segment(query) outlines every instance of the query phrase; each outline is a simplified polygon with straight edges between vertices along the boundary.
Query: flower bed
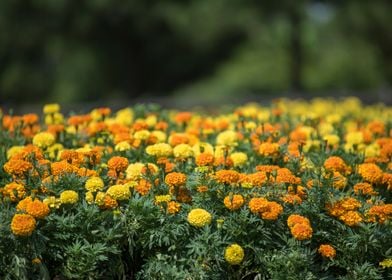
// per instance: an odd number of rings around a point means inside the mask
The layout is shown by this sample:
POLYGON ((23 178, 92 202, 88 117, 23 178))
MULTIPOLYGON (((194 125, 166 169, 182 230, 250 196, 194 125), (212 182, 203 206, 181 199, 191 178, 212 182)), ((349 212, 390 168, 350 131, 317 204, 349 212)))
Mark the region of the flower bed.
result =
POLYGON ((316 279, 386 279, 392 276, 392 206, 391 202, 392 180, 392 108, 381 105, 364 106, 355 98, 338 101, 318 99, 309 102, 280 100, 269 106, 251 104, 218 114, 164 110, 151 105, 137 106, 113 112, 108 108, 98 108, 87 114, 64 116, 57 104, 45 105, 41 118, 34 114, 15 116, 1 115, 0 145, 0 278, 5 279, 316 279))

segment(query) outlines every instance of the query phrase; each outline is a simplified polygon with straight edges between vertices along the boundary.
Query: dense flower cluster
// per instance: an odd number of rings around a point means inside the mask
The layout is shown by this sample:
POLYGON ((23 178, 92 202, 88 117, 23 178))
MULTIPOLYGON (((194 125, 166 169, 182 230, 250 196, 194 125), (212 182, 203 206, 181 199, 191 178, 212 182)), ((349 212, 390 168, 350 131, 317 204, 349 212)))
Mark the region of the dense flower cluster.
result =
POLYGON ((217 109, 213 114, 158 109, 155 105, 142 105, 114 111, 107 107, 97 108, 86 114, 63 115, 58 104, 44 105, 42 117, 36 114, 14 115, 0 111, 0 174, 0 278, 9 279, 25 271, 35 273, 51 270, 49 276, 26 275, 19 278, 50 278, 107 279, 133 277, 137 279, 171 279, 175 276, 182 279, 236 279, 249 278, 272 279, 339 278, 387 279, 387 270, 390 266, 390 228, 392 216, 392 109, 384 105, 364 106, 356 99, 348 98, 340 101, 321 99, 305 101, 276 100, 267 106, 256 104, 243 105, 221 115, 217 109), (17 261, 21 268, 9 270, 17 261), (136 267, 129 266, 130 260, 135 261, 136 267))

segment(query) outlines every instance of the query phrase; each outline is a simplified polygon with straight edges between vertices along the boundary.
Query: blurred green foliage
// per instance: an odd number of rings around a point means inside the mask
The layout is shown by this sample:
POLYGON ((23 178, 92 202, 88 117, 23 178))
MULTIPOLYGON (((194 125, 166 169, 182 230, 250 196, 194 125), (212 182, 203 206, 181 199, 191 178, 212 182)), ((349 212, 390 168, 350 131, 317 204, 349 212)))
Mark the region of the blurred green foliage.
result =
POLYGON ((160 95, 171 93, 183 98, 196 95, 208 97, 213 95, 217 98, 236 93, 252 92, 263 93, 282 91, 329 91, 339 89, 365 90, 391 87, 392 80, 392 10, 389 0, 369 1, 319 1, 301 0, 297 1, 215 0, 175 0, 157 1, 87 0, 83 1, 69 0, 46 1, 42 0, 2 0, 0 4, 0 94, 2 102, 69 102, 137 96, 148 94, 160 95))

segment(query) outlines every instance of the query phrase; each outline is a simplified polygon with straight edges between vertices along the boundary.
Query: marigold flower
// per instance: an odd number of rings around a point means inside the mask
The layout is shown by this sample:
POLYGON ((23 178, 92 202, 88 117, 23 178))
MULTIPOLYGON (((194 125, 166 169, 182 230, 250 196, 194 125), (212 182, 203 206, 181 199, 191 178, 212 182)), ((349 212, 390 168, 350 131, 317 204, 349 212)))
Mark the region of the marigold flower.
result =
POLYGON ((38 219, 43 219, 50 214, 50 210, 48 206, 48 205, 37 199, 35 199, 35 200, 27 204, 26 210, 27 214, 29 214, 35 218, 38 219))
POLYGON ((156 143, 158 144, 151 145, 146 147, 146 153, 149 155, 159 157, 167 157, 171 155, 173 151, 171 146, 169 144, 165 143, 156 143))
POLYGON ((177 158, 185 158, 192 157, 193 155, 193 151, 191 146, 187 144, 180 144, 173 148, 173 155, 177 158))
POLYGON ((51 103, 53 104, 48 104, 44 105, 43 110, 44 114, 52 114, 56 113, 60 111, 60 105, 56 103, 51 103))
POLYGON ((388 259, 384 259, 383 261, 379 262, 379 264, 383 269, 387 268, 391 268, 392 266, 392 259, 390 258, 388 259))
POLYGON ((116 199, 111 197, 110 195, 105 195, 103 199, 103 205, 101 205, 102 208, 107 209, 112 209, 118 206, 118 203, 116 199))
POLYGON ((266 142, 261 144, 258 150, 259 154, 260 154, 267 157, 274 156, 275 156, 279 154, 279 144, 275 143, 270 143, 266 142))
POLYGON ((36 225, 36 221, 33 216, 32 216, 28 214, 15 214, 11 222, 11 229, 13 234, 19 236, 30 236, 35 229, 36 225))
POLYGON ((235 210, 239 209, 243 205, 245 201, 242 195, 238 194, 233 194, 235 195, 230 195, 225 197, 224 200, 224 205, 230 210, 235 210))
POLYGON ((288 218, 287 220, 287 224, 289 228, 292 228, 294 225, 299 224, 305 224, 309 226, 310 226, 310 222, 308 218, 302 216, 297 214, 291 214, 288 218))
POLYGON ((32 143, 36 146, 40 147, 40 148, 44 149, 54 144, 55 140, 55 136, 52 134, 48 132, 43 132, 36 134, 33 138, 32 143))
POLYGON ((346 164, 343 159, 337 156, 332 156, 325 160, 324 165, 325 168, 330 171, 335 171, 339 172, 343 174, 348 173, 350 169, 346 164))
POLYGON ((232 130, 227 130, 218 134, 216 140, 216 144, 218 145, 229 146, 233 146, 237 145, 238 138, 236 132, 232 130))
POLYGON ((214 177, 217 182, 223 184, 233 184, 237 183, 240 177, 238 172, 234 170, 220 170, 216 172, 214 177))
POLYGON ((137 185, 135 186, 135 190, 141 195, 146 195, 150 190, 152 186, 152 184, 148 181, 144 179, 141 179, 137 185))
POLYGON ((2 192, 4 196, 9 197, 11 201, 15 202, 24 197, 26 193, 26 190, 24 186, 15 182, 12 182, 6 185, 5 185, 2 191, 0 189, 0 192, 2 192))
POLYGON ((360 195, 358 194, 367 195, 375 195, 379 194, 375 191, 374 190, 371 184, 364 182, 362 183, 358 183, 353 187, 354 191, 355 194, 360 195))
POLYGON ((197 208, 190 211, 187 218, 188 222, 193 226, 198 227, 203 227, 211 223, 212 218, 211 214, 207 211, 203 209, 199 208, 197 208))
POLYGON ((25 198, 24 199, 19 201, 16 207, 17 210, 24 212, 26 212, 27 207, 33 200, 31 199, 33 198, 29 196, 25 198))
POLYGON ((373 163, 363 163, 358 166, 358 172, 362 177, 364 180, 370 183, 374 183, 375 184, 380 182, 382 178, 383 174, 383 173, 380 167, 373 163))
POLYGON ((159 204, 163 202, 167 202, 171 201, 171 195, 169 194, 167 195, 156 195, 155 198, 155 204, 159 204))
POLYGON ((72 190, 65 190, 60 194, 60 198, 61 204, 73 204, 77 203, 77 202, 79 198, 78 193, 72 190))
POLYGON ((31 170, 32 170, 33 166, 30 162, 23 160, 16 159, 12 159, 5 163, 3 167, 5 171, 6 172, 11 175, 18 176, 16 177, 21 177, 25 175, 31 170))
POLYGON ((185 184, 187 178, 185 174, 177 172, 174 172, 167 174, 165 178, 165 183, 170 186, 173 187, 177 187, 181 186, 185 184))
POLYGON ((170 214, 175 214, 179 212, 181 208, 181 204, 175 201, 169 201, 167 204, 167 212, 170 214))
POLYGON ((318 251, 323 257, 333 259, 336 255, 336 250, 331 245, 327 244, 323 244, 319 246, 318 251))
POLYGON ((236 244, 232 244, 226 248, 224 256, 226 261, 230 264, 233 265, 238 265, 243 261, 244 257, 244 251, 242 247, 240 245, 236 244))
POLYGON ((249 201, 248 206, 252 213, 257 214, 267 210, 268 204, 268 200, 264 198, 260 197, 261 198, 253 198, 249 201))
POLYGON ((55 196, 51 196, 46 198, 43 200, 43 203, 47 204, 50 208, 57 208, 57 209, 61 206, 61 202, 59 198, 56 198, 55 196))
POLYGON ((306 240, 311 238, 312 236, 313 231, 311 227, 308 224, 304 223, 298 223, 291 227, 290 229, 291 233, 295 239, 300 240, 306 240))
POLYGON ((85 187, 87 191, 92 192, 96 192, 103 189, 104 185, 104 184, 103 180, 99 177, 93 176, 95 177, 90 177, 85 183, 85 187))
POLYGON ((196 158, 196 165, 199 166, 207 166, 213 164, 214 160, 214 156, 212 154, 204 152, 205 153, 200 153, 196 158))
POLYGON ((363 219, 359 212, 355 211, 348 211, 346 212, 340 216, 339 215, 339 219, 345 223, 346 225, 351 226, 349 227, 355 226, 361 222, 362 222, 363 219))
POLYGON ((247 154, 242 152, 236 152, 229 155, 230 159, 232 160, 235 167, 244 165, 247 162, 248 158, 247 154))
POLYGON ((130 191, 129 186, 125 185, 114 185, 110 187, 109 188, 106 193, 112 197, 113 199, 120 200, 125 200, 129 199, 131 195, 130 191))
POLYGON ((115 156, 108 160, 108 168, 114 170, 118 173, 118 172, 122 172, 126 170, 128 166, 129 163, 127 158, 118 156, 115 156))

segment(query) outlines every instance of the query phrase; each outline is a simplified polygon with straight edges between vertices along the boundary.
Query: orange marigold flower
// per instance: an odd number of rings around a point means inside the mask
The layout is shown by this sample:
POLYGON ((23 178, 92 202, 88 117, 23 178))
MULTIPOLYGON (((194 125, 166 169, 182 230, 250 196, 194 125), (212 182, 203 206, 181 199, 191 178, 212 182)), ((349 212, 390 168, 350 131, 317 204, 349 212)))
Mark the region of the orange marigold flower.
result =
POLYGON ((381 180, 382 184, 387 185, 388 190, 392 190, 392 173, 383 173, 382 179, 381 180))
POLYGON ((214 155, 213 155, 209 153, 200 153, 196 158, 196 165, 199 166, 207 166, 213 164, 214 160, 214 155))
POLYGON ((264 156, 274 156, 279 155, 279 144, 275 143, 271 143, 265 142, 260 145, 258 150, 259 154, 263 155, 264 156))
POLYGON ((337 156, 332 156, 325 160, 324 165, 325 168, 330 171, 335 171, 339 172, 343 174, 346 174, 350 172, 350 169, 346 164, 343 159, 337 156))
MULTIPOLYGON (((300 184, 301 182, 301 178, 294 176, 291 171, 287 168, 281 168, 277 170, 276 179, 274 180, 278 183, 283 183, 296 184, 300 184)), ((271 179, 273 179, 272 177, 271 179)))
POLYGON ((269 201, 267 204, 267 208, 265 211, 261 212, 261 218, 267 220, 276 220, 278 217, 283 211, 283 207, 278 203, 273 201, 269 201))
POLYGON ((175 214, 179 212, 181 208, 181 204, 175 201, 171 201, 167 203, 167 212, 170 214, 175 214))
POLYGON ((297 214, 291 214, 288 218, 287 220, 287 224, 289 228, 292 228, 294 225, 299 224, 305 224, 309 226, 310 226, 310 222, 308 218, 302 216, 297 214))
POLYGON ((345 223, 346 225, 351 226, 349 227, 355 226, 359 223, 362 222, 363 219, 359 212, 355 211, 348 211, 346 212, 340 216, 339 215, 339 219, 345 223))
POLYGON ((323 257, 333 259, 336 255, 336 250, 331 245, 327 244, 323 244, 319 246, 318 251, 323 257))
POLYGON ((351 210, 355 210, 361 207, 361 203, 356 199, 351 197, 349 197, 340 201, 340 204, 343 209, 347 211, 351 210))
POLYGON ((208 187, 206 186, 199 186, 198 185, 197 190, 199 193, 203 193, 208 191, 208 187))
POLYGON ((117 172, 122 172, 126 170, 128 166, 129 163, 127 158, 118 156, 115 156, 110 159, 109 160, 107 164, 108 164, 108 168, 116 171, 117 172))
POLYGON ((375 195, 379 194, 375 191, 374 190, 371 184, 364 182, 360 183, 358 183, 353 187, 354 191, 354 193, 358 195, 362 194, 363 195, 375 195))
POLYGON ((32 170, 33 166, 30 162, 24 160, 12 159, 5 163, 3 167, 5 171, 6 172, 11 175, 18 176, 16 177, 21 177, 25 175, 30 171, 28 170, 32 170))
POLYGON ((268 204, 268 200, 264 198, 260 197, 258 198, 253 198, 249 201, 248 206, 252 213, 257 214, 267 210, 268 204))
POLYGON ((227 208, 233 211, 239 209, 244 203, 245 202, 243 196, 239 194, 234 194, 236 195, 230 195, 225 197, 224 200, 224 204, 226 207, 227 208))
POLYGON ((233 170, 220 170, 216 172, 214 177, 216 181, 222 184, 233 184, 237 183, 240 177, 240 176, 238 172, 233 170))
POLYGON ((15 182, 11 182, 4 187, 2 191, 3 195, 9 197, 11 201, 15 202, 16 201, 23 198, 25 196, 26 192, 25 187, 22 185, 15 182))
POLYGON ((135 190, 141 195, 146 195, 150 190, 152 186, 152 184, 148 181, 144 179, 141 179, 137 185, 136 187, 135 185, 135 190))
POLYGON ((177 187, 181 186, 185 184, 187 178, 185 174, 177 172, 174 172, 167 174, 165 178, 165 183, 170 186, 173 187, 177 187))
POLYGON ((78 170, 79 169, 66 161, 64 159, 63 161, 55 162, 54 161, 51 165, 51 173, 54 175, 61 175, 71 173, 76 173, 78 170))
POLYGON ((382 179, 383 173, 380 167, 373 163, 363 163, 358 166, 358 172, 362 177, 365 180, 371 183, 379 183, 382 179))
POLYGON ((105 195, 103 199, 103 205, 101 205, 102 208, 107 209, 112 209, 117 207, 118 205, 118 204, 117 200, 113 198, 109 195, 105 195))
POLYGON ((311 227, 308 224, 304 223, 298 223, 291 227, 290 229, 291 233, 295 239, 299 240, 303 240, 310 239, 312 236, 313 231, 311 227))
POLYGON ((334 188, 339 189, 343 189, 347 184, 347 178, 344 176, 339 172, 335 171, 334 173, 333 171, 333 182, 332 184, 334 188))
POLYGON ((192 117, 192 113, 190 112, 178 112, 176 116, 175 117, 175 121, 178 123, 184 123, 190 121, 190 120, 192 117))
POLYGON ((37 219, 43 219, 50 214, 50 210, 48 206, 48 205, 37 199, 35 199, 35 200, 27 204, 26 211, 26 212, 32 216, 37 219))
POLYGON ((391 219, 392 217, 392 204, 386 204, 384 205, 376 205, 371 207, 367 213, 368 219, 368 221, 372 222, 376 222, 377 221, 381 224, 382 224, 387 220, 391 219))
POLYGON ((283 202, 290 204, 301 204, 302 202, 302 200, 300 196, 296 194, 286 194, 286 195, 282 197, 283 202))
POLYGON ((16 207, 17 210, 21 211, 26 212, 27 206, 33 201, 31 197, 29 196, 20 201, 19 202, 16 207))
POLYGON ((11 222, 11 229, 14 235, 21 236, 30 236, 35 229, 36 225, 36 221, 33 216, 32 216, 28 214, 15 214, 11 222))

